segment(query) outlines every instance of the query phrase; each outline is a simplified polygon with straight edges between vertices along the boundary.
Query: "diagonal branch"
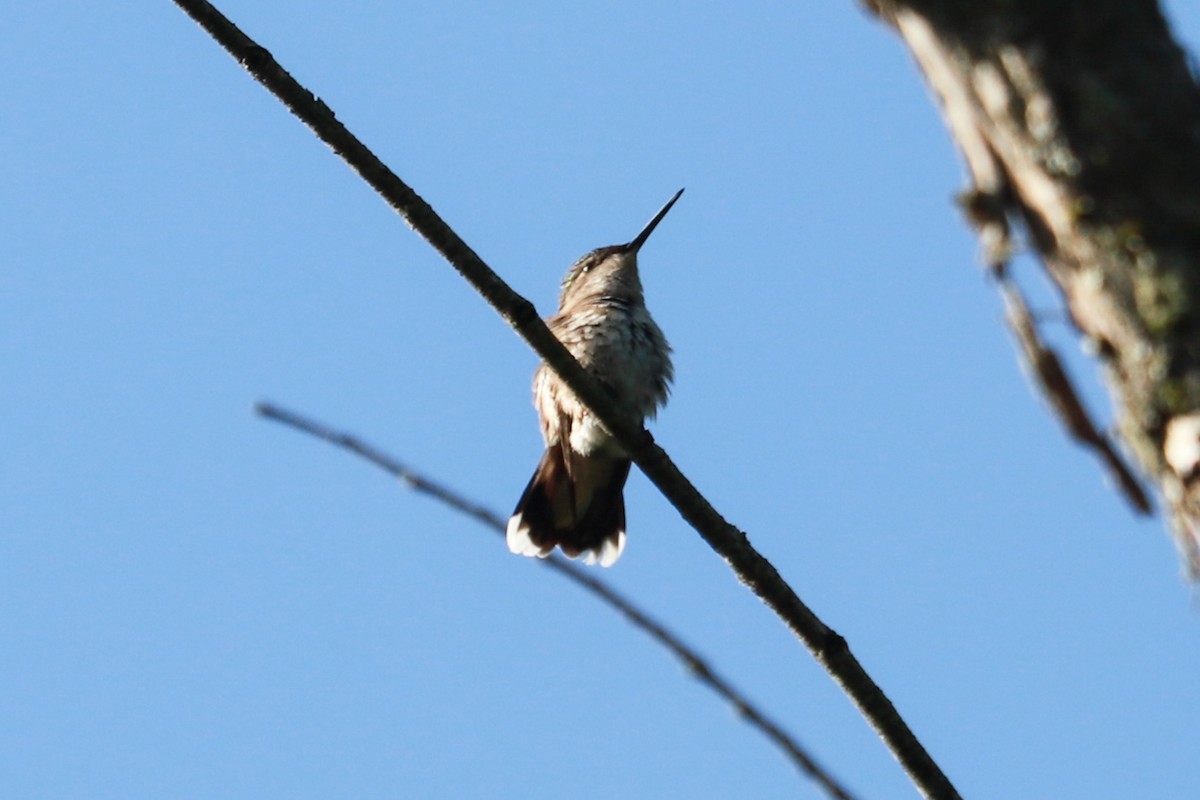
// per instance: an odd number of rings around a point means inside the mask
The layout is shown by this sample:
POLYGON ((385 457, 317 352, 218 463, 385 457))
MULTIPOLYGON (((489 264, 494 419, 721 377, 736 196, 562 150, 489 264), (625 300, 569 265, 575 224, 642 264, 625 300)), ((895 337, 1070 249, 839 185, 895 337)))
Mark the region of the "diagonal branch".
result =
MULTIPOLYGON (((690 646, 601 580, 590 575, 587 570, 556 554, 535 561, 555 571, 594 594, 675 655, 695 678, 731 704, 737 713, 775 743, 793 762, 800 771, 819 785, 834 800, 854 800, 854 796, 808 754, 800 744, 719 674, 690 646)), ((256 414, 332 444, 366 460, 402 481, 409 488, 432 497, 503 535, 506 520, 490 510, 411 469, 393 457, 350 434, 334 430, 322 424, 273 404, 263 402, 255 406, 256 414)))
POLYGON ((702 538, 729 564, 739 579, 771 608, 850 697, 924 796, 938 798, 959 798, 959 794, 898 713, 894 706, 857 660, 842 637, 824 624, 802 601, 768 561, 751 546, 745 534, 724 519, 678 469, 649 433, 618 405, 576 361, 539 318, 533 305, 508 287, 425 202, 340 123, 328 106, 297 82, 262 48, 204 0, 173 0, 361 176, 482 295, 593 412, 649 478, 702 538))

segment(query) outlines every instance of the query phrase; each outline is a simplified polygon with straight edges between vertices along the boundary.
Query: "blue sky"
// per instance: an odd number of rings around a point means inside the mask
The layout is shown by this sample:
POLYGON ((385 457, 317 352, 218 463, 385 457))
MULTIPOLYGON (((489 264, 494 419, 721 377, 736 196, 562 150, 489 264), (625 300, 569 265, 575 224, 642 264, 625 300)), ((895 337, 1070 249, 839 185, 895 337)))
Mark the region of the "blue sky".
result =
MULTIPOLYGON (((507 514, 541 452, 528 386, 537 359, 425 243, 171 3, 101 4, 52 0, 10 8, 0 41, 6 264, 0 276, 0 795, 13 798, 818 797, 770 745, 607 609, 530 561, 509 555, 501 539, 338 451, 253 417, 252 403, 268 398, 352 431, 507 514)), ((587 249, 627 240, 680 185, 688 190, 642 253, 648 302, 676 349, 677 385, 653 432, 691 478, 848 642, 966 797, 1183 797, 1200 779, 1195 749, 1200 620, 1160 521, 1135 520, 1087 455, 1069 444, 1024 382, 970 237, 952 204, 963 169, 900 42, 850 3, 744 3, 734 12, 679 3, 531 5, 498 13, 491 3, 244 2, 220 5, 423 195, 506 280, 549 313, 564 269, 587 249)), ((684 635, 864 799, 914 796, 905 776, 829 678, 635 470, 627 492, 630 545, 607 579, 684 635)), ((1108 408, 1092 366, 1051 322, 1094 409, 1108 408)), ((1184 41, 1200 44, 1200 9, 1178 1, 1169 5, 1184 41)), ((1046 303, 1031 264, 1020 273, 1046 303)))

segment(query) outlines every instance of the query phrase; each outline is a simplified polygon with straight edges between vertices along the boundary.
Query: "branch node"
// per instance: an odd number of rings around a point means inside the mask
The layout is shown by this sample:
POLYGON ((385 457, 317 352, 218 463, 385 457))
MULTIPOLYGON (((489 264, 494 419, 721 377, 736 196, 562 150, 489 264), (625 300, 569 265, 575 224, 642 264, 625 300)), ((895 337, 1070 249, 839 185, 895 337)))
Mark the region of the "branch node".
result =
POLYGON ((253 73, 257 73, 262 71, 269 65, 276 63, 271 53, 265 48, 257 44, 250 44, 243 52, 239 60, 240 64, 249 71, 253 73))
POLYGON ((826 662, 839 658, 845 655, 849 652, 849 647, 845 639, 834 630, 827 627, 818 646, 821 659, 826 662))
POLYGON ((511 326, 519 330, 540 320, 540 316, 532 302, 522 297, 513 300, 508 310, 508 320, 511 326))

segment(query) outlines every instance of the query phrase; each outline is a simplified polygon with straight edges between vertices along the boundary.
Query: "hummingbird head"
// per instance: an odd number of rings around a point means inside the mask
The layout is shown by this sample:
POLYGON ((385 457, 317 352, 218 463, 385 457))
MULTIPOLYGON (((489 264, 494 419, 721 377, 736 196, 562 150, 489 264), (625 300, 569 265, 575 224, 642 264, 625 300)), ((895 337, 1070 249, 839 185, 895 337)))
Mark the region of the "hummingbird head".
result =
POLYGON ((582 300, 604 297, 609 297, 642 302, 643 292, 637 267, 637 253, 655 228, 679 198, 684 190, 680 189, 655 215, 633 240, 625 244, 603 247, 589 252, 574 263, 564 278, 560 303, 560 311, 582 300))

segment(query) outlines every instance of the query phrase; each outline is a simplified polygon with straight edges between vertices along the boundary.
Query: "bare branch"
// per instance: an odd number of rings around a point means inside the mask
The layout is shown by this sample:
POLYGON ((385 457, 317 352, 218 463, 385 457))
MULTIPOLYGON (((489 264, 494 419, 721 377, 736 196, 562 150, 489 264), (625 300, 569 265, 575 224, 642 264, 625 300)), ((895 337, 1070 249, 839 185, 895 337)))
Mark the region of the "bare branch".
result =
POLYGON ((740 580, 773 609, 854 702, 922 793, 932 798, 959 798, 958 792, 912 732, 888 698, 852 654, 845 640, 814 614, 740 530, 726 521, 684 476, 643 427, 602 389, 550 332, 531 303, 511 290, 432 209, 338 121, 331 110, 292 78, 271 56, 204 0, 174 0, 190 16, 372 186, 422 236, 499 312, 586 404, 681 515, 730 566, 740 580))
MULTIPOLYGON (((836 800, 854 800, 854 796, 813 759, 799 743, 720 675, 689 645, 626 598, 583 568, 555 553, 546 558, 533 560, 564 576, 600 598, 676 656, 694 677, 731 704, 736 712, 770 739, 790 758, 801 772, 818 783, 827 794, 836 800)), ((399 479, 411 489, 428 495, 473 518, 503 536, 506 519, 408 467, 395 458, 368 444, 356 436, 335 430, 301 415, 264 401, 255 406, 256 413, 344 449, 366 460, 399 479)))

